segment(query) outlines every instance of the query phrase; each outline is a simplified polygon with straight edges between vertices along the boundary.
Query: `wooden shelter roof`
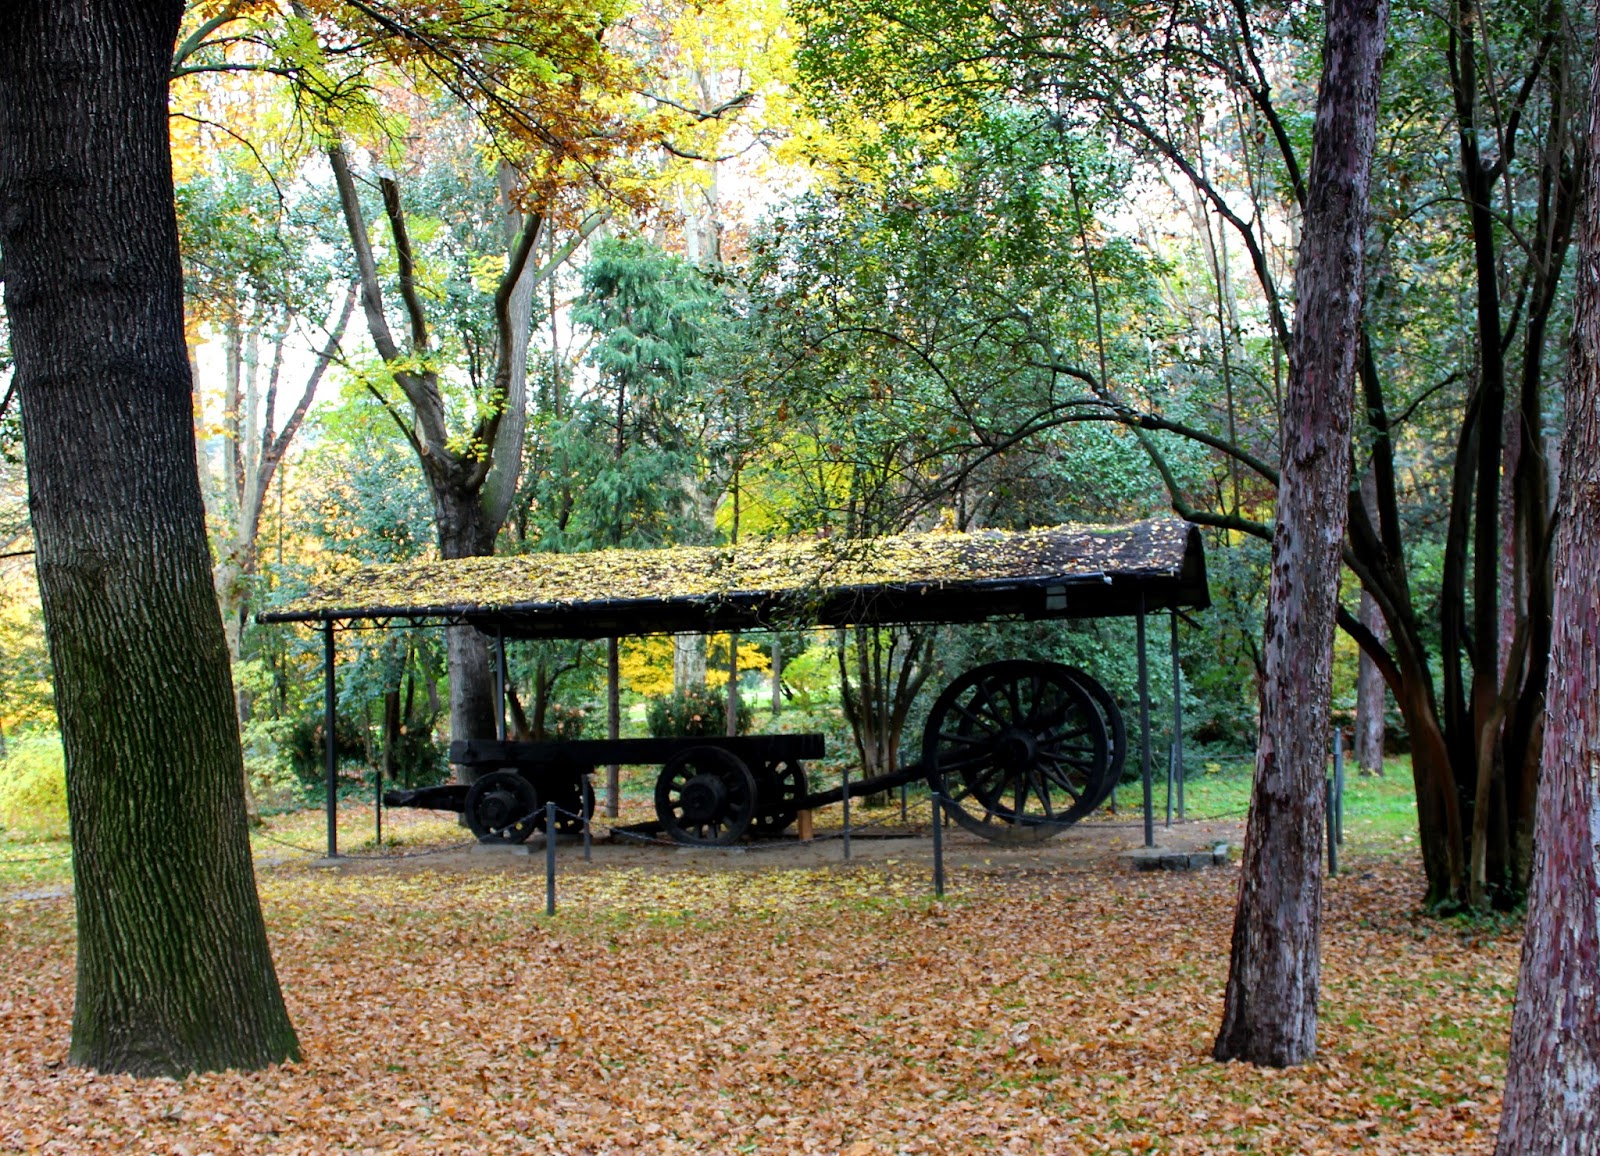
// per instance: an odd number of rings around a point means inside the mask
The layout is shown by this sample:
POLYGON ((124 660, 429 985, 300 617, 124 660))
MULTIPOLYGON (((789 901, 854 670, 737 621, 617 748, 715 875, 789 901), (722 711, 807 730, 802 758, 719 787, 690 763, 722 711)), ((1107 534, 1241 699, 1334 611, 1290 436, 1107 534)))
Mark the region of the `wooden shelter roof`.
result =
POLYGON ((746 542, 738 545, 606 550, 573 554, 538 553, 364 567, 323 580, 305 595, 259 615, 261 622, 468 624, 510 638, 587 638, 721 630, 921 622, 968 622, 1000 617, 1083 618, 1137 613, 1142 602, 1149 610, 1209 606, 1203 550, 1197 526, 1161 517, 1119 526, 1064 525, 1025 531, 935 532, 856 540, 822 538, 746 542))

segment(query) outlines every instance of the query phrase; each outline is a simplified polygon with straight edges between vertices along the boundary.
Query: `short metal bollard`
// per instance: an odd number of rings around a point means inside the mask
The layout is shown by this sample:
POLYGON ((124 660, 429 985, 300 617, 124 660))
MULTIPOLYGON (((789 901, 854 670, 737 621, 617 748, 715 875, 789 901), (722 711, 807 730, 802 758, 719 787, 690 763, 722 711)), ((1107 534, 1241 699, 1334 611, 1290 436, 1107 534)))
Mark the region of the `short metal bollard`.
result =
POLYGON ((1167 762, 1166 777, 1165 826, 1169 830, 1173 823, 1176 750, 1175 744, 1169 744, 1169 754, 1167 762))
POLYGON ((1335 842, 1342 846, 1343 840, 1343 810, 1345 775, 1344 767, 1345 759, 1344 734, 1340 729, 1335 731, 1334 741, 1333 802, 1333 827, 1335 842))
POLYGON ((851 815, 849 786, 850 782, 848 766, 841 770, 841 779, 843 798, 843 858, 848 861, 851 857, 851 815))
POLYGON ((592 813, 586 808, 582 818, 584 862, 592 862, 592 842, 591 823, 592 813))
POLYGON ((1336 795, 1334 779, 1330 778, 1325 780, 1326 798, 1326 829, 1328 849, 1328 868, 1330 877, 1338 873, 1338 840, 1336 835, 1335 799, 1336 795))
POLYGON ((942 898, 945 893, 945 880, 942 833, 943 819, 942 792, 936 791, 931 795, 933 814, 934 889, 936 896, 942 898))
POLYGON ((555 803, 547 803, 545 832, 546 846, 546 916, 554 916, 556 912, 556 808, 555 803))

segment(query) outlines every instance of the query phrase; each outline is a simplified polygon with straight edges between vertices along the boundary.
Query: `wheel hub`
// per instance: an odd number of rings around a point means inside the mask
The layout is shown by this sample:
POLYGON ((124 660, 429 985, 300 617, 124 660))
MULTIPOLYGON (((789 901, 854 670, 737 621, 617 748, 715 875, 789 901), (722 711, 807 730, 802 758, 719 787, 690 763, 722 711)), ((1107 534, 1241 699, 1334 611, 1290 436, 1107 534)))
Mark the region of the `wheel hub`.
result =
POLYGON ((690 824, 701 824, 708 823, 721 816, 725 809, 728 797, 727 787, 718 776, 702 772, 690 778, 684 785, 680 794, 680 805, 683 821, 690 824))
POLYGON ((1034 735, 1020 728, 1011 727, 996 740, 994 751, 997 763, 1008 771, 1018 771, 1030 768, 1036 760, 1038 743, 1034 735))
POLYGON ((479 800, 478 813, 480 818, 486 826, 493 828, 504 827, 519 816, 514 814, 515 800, 511 792, 504 790, 497 790, 486 794, 479 800))

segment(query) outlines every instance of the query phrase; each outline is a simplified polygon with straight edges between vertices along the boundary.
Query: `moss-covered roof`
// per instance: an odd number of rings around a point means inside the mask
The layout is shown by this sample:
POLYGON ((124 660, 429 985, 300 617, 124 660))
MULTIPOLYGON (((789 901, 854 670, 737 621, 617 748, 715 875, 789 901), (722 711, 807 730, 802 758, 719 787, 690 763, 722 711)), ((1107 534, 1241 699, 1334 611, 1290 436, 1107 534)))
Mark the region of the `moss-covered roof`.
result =
POLYGON ((929 621, 972 621, 995 617, 1093 617, 1137 612, 1141 595, 1150 609, 1209 605, 1200 535, 1194 526, 1172 519, 1154 519, 1120 526, 1067 525, 1019 532, 927 533, 858 540, 823 538, 752 542, 738 545, 602 551, 573 554, 541 553, 366 567, 324 580, 305 595, 259 616, 262 622, 385 620, 465 622, 512 637, 587 637, 780 626, 929 621))

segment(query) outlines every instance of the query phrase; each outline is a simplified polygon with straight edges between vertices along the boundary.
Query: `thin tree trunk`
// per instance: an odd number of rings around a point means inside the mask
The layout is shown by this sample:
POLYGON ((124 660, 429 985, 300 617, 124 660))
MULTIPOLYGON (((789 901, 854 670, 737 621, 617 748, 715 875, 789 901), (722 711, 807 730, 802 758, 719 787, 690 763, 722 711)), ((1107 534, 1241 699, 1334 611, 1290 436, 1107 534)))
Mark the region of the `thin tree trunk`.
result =
POLYGON ((771 671, 771 709, 774 717, 782 712, 782 680, 783 656, 781 640, 775 637, 772 644, 771 671))
POLYGON ((381 775, 385 782, 393 786, 398 766, 396 755, 402 729, 399 688, 384 692, 384 715, 382 741, 381 775))
POLYGON ((738 735, 739 681, 738 657, 739 633, 734 631, 729 633, 729 642, 728 683, 725 701, 725 732, 729 737, 738 735))
POLYGON ((680 694, 705 685, 706 669, 705 636, 693 634, 673 635, 674 653, 674 691, 680 694))
POLYGON ((1600 60, 1597 56, 1590 88, 1590 117, 1572 349, 1567 376, 1563 471, 1554 564, 1555 586, 1547 700, 1528 913, 1497 1152, 1502 1156, 1600 1153, 1600 837, 1600 576, 1600 197, 1600 60))
POLYGON ((1312 163, 1297 274, 1298 302, 1284 425, 1284 447, 1265 638, 1268 676, 1222 1026, 1214 1047, 1214 1056, 1280 1067, 1303 1062, 1315 1054, 1319 959, 1323 785, 1341 545, 1348 513, 1350 423, 1357 362, 1368 180, 1375 136, 1378 83, 1388 11, 1385 0, 1333 0, 1328 6, 1312 163))
MULTIPOLYGON (((1370 656, 1362 652, 1359 659, 1358 669, 1355 742, 1358 765, 1362 772, 1381 776, 1383 772, 1383 753, 1385 741, 1386 688, 1381 671, 1370 656)), ((1360 603, 1360 619, 1381 642, 1387 636, 1383 617, 1371 595, 1363 592, 1360 603)))
POLYGON ((0 9, 0 243, 24 423, 37 561, 66 759, 78 930, 72 1061, 101 1070, 176 1076, 195 1070, 251 1068, 298 1057, 298 1046, 279 991, 255 890, 242 789, 242 765, 223 630, 214 593, 196 468, 191 382, 183 332, 182 284, 168 147, 167 75, 183 5, 173 1, 134 5, 85 0, 68 5, 18 0, 0 9))
MULTIPOLYGON (((1382 776, 1385 733, 1386 688, 1382 673, 1373 657, 1362 648, 1358 658, 1355 733, 1355 755, 1360 772, 1382 776)), ((1380 645, 1387 643, 1387 629, 1381 608, 1372 594, 1363 588, 1358 609, 1359 619, 1380 645)), ((1369 526, 1380 522, 1377 470, 1375 466, 1363 472, 1360 488, 1361 507, 1369 526)))

